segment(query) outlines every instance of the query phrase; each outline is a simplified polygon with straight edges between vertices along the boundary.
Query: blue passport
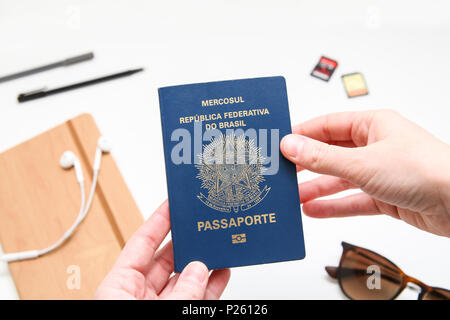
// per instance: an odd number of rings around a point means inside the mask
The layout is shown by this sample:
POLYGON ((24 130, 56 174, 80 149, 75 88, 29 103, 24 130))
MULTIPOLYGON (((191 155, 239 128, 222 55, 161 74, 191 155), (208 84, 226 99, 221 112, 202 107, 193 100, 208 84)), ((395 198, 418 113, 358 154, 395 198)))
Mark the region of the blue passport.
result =
POLYGON ((175 272, 181 272, 190 261, 202 261, 210 269, 216 269, 302 259, 305 254, 296 170, 295 165, 283 157, 279 148, 281 138, 291 132, 291 127, 285 81, 283 77, 266 77, 260 78, 213 82, 165 87, 159 89, 159 96, 167 181, 175 265, 175 272))

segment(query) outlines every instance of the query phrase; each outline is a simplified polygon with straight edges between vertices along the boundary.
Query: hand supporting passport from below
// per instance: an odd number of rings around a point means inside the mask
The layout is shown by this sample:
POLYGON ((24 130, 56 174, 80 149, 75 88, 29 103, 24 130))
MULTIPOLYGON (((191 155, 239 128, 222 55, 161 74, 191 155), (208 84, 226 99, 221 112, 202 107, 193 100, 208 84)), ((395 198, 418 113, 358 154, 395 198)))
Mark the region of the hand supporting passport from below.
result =
MULTIPOLYGON (((309 216, 319 218, 342 217, 361 215, 386 214, 426 231, 442 236, 450 237, 450 147, 420 127, 393 111, 387 110, 335 113, 316 118, 293 127, 293 133, 283 138, 281 142, 281 150, 284 156, 297 165, 298 172, 305 169, 318 173, 323 176, 299 185, 303 210, 309 216), (321 197, 330 195, 352 188, 359 188, 363 192, 338 199, 326 200, 316 200, 321 197)), ((156 252, 170 229, 168 204, 166 200, 128 242, 113 268, 97 290, 96 299, 218 299, 227 285, 230 275, 230 269, 215 270, 210 275, 205 265, 200 262, 190 263, 181 274, 171 275, 174 269, 171 242, 156 252)))
POLYGON ((230 275, 230 269, 215 270, 210 273, 203 263, 195 261, 188 264, 181 273, 173 275, 174 269, 174 261, 172 245, 172 241, 168 242, 163 248, 157 251, 170 229, 169 208, 167 199, 136 232, 128 241, 112 269, 100 285, 95 295, 95 299, 112 299, 116 300, 135 299, 147 300, 166 299, 170 300, 185 299, 193 300, 206 299, 218 299, 227 285, 230 275))

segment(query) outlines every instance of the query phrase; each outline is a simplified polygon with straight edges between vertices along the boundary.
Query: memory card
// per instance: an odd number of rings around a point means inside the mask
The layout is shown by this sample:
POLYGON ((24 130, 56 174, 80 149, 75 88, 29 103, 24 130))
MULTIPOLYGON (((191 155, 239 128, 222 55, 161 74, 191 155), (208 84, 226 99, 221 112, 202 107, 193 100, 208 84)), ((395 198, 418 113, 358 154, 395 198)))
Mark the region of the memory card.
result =
POLYGON ((325 81, 328 81, 331 77, 338 65, 338 62, 329 58, 322 56, 319 60, 319 61, 311 73, 311 76, 318 78, 325 81))
POLYGON ((362 74, 357 72, 356 73, 346 74, 341 77, 348 97, 350 98, 368 94, 368 89, 364 78, 362 74))

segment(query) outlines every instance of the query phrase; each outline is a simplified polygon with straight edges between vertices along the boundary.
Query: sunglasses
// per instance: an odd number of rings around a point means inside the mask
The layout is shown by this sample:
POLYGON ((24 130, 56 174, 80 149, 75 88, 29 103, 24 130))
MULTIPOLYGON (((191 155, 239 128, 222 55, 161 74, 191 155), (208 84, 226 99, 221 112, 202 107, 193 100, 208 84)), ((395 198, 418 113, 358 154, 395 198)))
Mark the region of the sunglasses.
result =
POLYGON ((407 275, 398 267, 392 262, 386 258, 372 251, 343 242, 342 241, 343 251, 338 268, 329 266, 325 267, 328 274, 333 278, 338 280, 341 289, 348 298, 356 300, 386 300, 395 299, 407 286, 414 289, 414 287, 419 290, 418 300, 450 300, 450 291, 442 288, 431 287, 418 280, 407 275))

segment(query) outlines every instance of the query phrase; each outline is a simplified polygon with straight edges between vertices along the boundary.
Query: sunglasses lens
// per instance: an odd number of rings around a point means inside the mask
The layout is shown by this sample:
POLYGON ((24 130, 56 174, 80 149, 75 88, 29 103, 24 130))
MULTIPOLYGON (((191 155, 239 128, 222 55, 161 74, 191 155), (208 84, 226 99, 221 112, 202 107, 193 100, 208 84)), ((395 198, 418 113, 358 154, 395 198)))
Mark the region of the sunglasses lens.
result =
POLYGON ((423 297, 423 300, 450 300, 450 291, 445 289, 438 288, 434 288, 430 291, 425 293, 423 297))
POLYGON ((402 275, 396 266, 384 258, 376 254, 369 252, 358 252, 350 250, 344 253, 339 270, 340 282, 342 289, 347 296, 356 300, 383 300, 392 299, 397 294, 401 287, 402 281, 402 275))

